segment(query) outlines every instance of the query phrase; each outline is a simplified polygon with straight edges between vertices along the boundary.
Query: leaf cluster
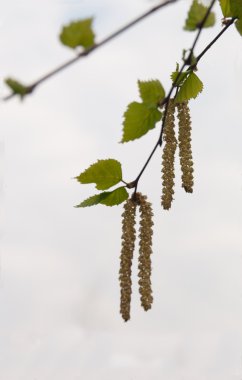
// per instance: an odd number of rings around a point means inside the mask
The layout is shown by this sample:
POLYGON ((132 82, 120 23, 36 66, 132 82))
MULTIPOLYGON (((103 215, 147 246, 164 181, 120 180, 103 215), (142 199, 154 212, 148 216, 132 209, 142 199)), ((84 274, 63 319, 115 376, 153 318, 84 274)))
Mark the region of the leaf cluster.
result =
POLYGON ((201 80, 199 78, 193 71, 182 73, 177 84, 176 81, 179 75, 179 71, 176 71, 171 74, 171 78, 173 82, 173 85, 175 82, 178 89, 177 96, 176 94, 175 101, 177 103, 181 103, 185 101, 187 101, 191 99, 195 99, 198 95, 203 89, 203 84, 201 80))
POLYGON ((162 85, 159 80, 151 80, 149 81, 138 81, 138 85, 140 97, 142 101, 141 103, 137 102, 133 102, 128 105, 127 109, 124 114, 123 129, 123 134, 121 142, 126 142, 137 139, 141 137, 147 133, 151 129, 155 128, 156 123, 161 120, 162 114, 158 109, 161 102, 165 97, 165 91, 162 85))
MULTIPOLYGON (((82 184, 86 184, 95 183, 97 190, 106 190, 119 183, 122 181, 122 170, 120 162, 114 159, 107 159, 103 160, 99 160, 88 168, 78 176, 76 177, 77 181, 82 184)), ((77 207, 86 207, 101 204, 108 206, 112 206, 117 205, 125 201, 128 197, 128 193, 125 187, 123 186, 109 192, 104 191, 98 194, 94 195, 80 203, 77 207)))

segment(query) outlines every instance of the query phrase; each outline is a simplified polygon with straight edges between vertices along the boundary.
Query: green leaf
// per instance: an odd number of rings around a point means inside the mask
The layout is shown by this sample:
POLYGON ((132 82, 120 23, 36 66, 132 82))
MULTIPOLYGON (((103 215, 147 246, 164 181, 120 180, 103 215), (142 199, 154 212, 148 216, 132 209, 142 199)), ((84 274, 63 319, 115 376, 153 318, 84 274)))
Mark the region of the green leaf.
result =
POLYGON ((105 192, 92 196, 89 198, 81 202, 79 205, 75 206, 75 207, 79 208, 80 207, 87 207, 95 205, 100 204, 100 203, 104 198, 108 196, 109 193, 108 192, 105 192))
POLYGON ((241 18, 242 16, 242 0, 219 0, 223 15, 225 16, 223 17, 236 17, 241 18))
POLYGON ((5 82, 9 88, 13 91, 14 94, 18 94, 22 98, 27 94, 30 92, 29 88, 21 83, 12 78, 8 78, 4 80, 6 81, 5 82))
POLYGON ((238 19, 235 23, 235 25, 241 36, 242 34, 242 0, 220 0, 220 4, 222 11, 223 14, 225 18, 228 17, 237 17, 238 19))
MULTIPOLYGON (((188 71, 186 72, 181 73, 178 80, 176 84, 176 87, 181 86, 184 81, 189 73, 188 71)), ((174 84, 178 76, 179 72, 180 71, 174 71, 173 73, 172 71, 171 78, 173 84, 174 84)))
POLYGON ((175 99, 176 102, 179 103, 185 101, 186 101, 192 98, 196 98, 199 93, 203 90, 203 84, 196 74, 193 71, 186 79, 180 88, 180 89, 175 99))
POLYGON ((236 28, 240 34, 241 36, 242 34, 242 0, 230 0, 230 5, 232 17, 237 17, 238 19, 235 23, 236 28))
POLYGON ((235 24, 235 25, 237 29, 241 36, 242 34, 242 18, 238 20, 237 20, 235 24))
POLYGON ((122 142, 127 142, 139 138, 144 135, 150 130, 154 128, 156 123, 161 119, 162 113, 155 108, 151 108, 145 103, 131 102, 128 107, 125 113, 124 112, 123 133, 122 142))
MULTIPOLYGON (((199 0, 193 0, 193 2, 188 13, 188 16, 185 23, 184 29, 188 31, 193 31, 199 28, 200 23, 202 22, 205 16, 208 9, 208 7, 207 7, 202 4, 197 1, 199 0)), ((215 23, 215 15, 212 11, 208 17, 203 27, 212 27, 215 23)))
POLYGON ((242 0, 230 0, 230 5, 232 17, 235 17, 242 18, 242 0))
POLYGON ((64 26, 61 32, 60 37, 60 41, 65 45, 71 48, 75 48, 79 46, 81 46, 85 48, 89 48, 95 44, 94 40, 95 36, 93 31, 92 28, 92 23, 93 19, 92 18, 88 18, 80 21, 77 21, 73 22, 66 26, 64 26))
POLYGON ((138 81, 139 90, 140 96, 143 101, 143 103, 147 103, 151 106, 157 106, 165 97, 165 91, 162 85, 159 80, 151 80, 149 81, 138 81))
POLYGON ((87 207, 99 204, 102 204, 107 206, 111 206, 118 205, 125 201, 128 197, 128 193, 126 189, 124 187, 120 187, 110 192, 105 192, 92 196, 89 198, 85 200, 75 207, 79 208, 80 207, 87 207))
POLYGON ((113 186, 118 183, 122 180, 122 170, 120 162, 114 159, 108 159, 104 160, 99 160, 87 169, 76 178, 80 183, 84 184, 95 183, 97 189, 101 190, 105 190, 113 186))
POLYGON ((100 203, 107 206, 112 206, 120 204, 125 201, 128 197, 129 196, 127 191, 124 187, 120 187, 111 192, 103 199, 102 199, 100 203))
POLYGON ((227 17, 232 17, 231 9, 230 4, 230 0, 219 0, 221 9, 224 17, 226 18, 227 17))

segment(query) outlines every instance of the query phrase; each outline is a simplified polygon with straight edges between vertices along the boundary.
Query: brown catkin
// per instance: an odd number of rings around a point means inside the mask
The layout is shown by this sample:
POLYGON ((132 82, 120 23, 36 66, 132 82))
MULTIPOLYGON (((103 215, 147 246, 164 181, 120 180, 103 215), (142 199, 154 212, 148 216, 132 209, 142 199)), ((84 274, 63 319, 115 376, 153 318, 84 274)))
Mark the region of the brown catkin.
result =
POLYGON ((151 204, 147 201, 147 197, 140 193, 136 193, 136 199, 139 206, 140 215, 139 242, 139 262, 138 266, 139 272, 138 271, 139 283, 139 289, 141 304, 145 311, 150 309, 153 301, 151 283, 151 273, 152 269, 151 265, 152 243, 152 239, 153 231, 152 229, 153 223, 152 219, 153 215, 151 204))
POLYGON ((134 252, 136 234, 135 227, 135 220, 136 208, 137 204, 135 200, 131 198, 126 201, 124 205, 124 211, 122 215, 122 246, 120 260, 120 264, 119 277, 121 294, 120 305, 120 312, 124 321, 128 321, 130 318, 130 310, 132 287, 132 282, 131 277, 132 271, 131 266, 132 268, 133 250, 134 252))
POLYGON ((173 99, 169 100, 164 128, 163 137, 165 144, 163 151, 162 158, 162 186, 163 184, 162 190, 161 203, 164 209, 168 210, 171 206, 171 203, 173 199, 174 189, 174 183, 175 173, 174 169, 175 157, 175 153, 177 145, 177 142, 175 134, 175 115, 174 117, 175 109, 175 104, 173 99))
POLYGON ((194 182, 193 173, 193 162, 191 144, 191 122, 189 106, 187 100, 186 102, 178 103, 177 106, 178 112, 179 130, 178 134, 180 163, 182 175, 182 186, 186 192, 191 193, 193 192, 193 186, 194 182))

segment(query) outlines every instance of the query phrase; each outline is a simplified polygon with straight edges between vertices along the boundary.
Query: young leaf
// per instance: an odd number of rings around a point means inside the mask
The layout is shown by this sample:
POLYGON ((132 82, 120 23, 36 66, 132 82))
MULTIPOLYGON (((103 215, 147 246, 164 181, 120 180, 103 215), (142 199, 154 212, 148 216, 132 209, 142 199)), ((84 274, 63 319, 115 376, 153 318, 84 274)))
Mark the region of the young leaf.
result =
POLYGON ((226 18, 227 17, 232 17, 230 5, 230 0, 219 0, 221 9, 224 17, 226 18))
POLYGON ((14 79, 10 78, 6 78, 8 79, 5 79, 5 82, 9 88, 13 91, 14 94, 18 94, 22 98, 31 91, 29 89, 27 86, 25 86, 19 82, 14 79))
POLYGON ((189 74, 189 75, 184 82, 180 88, 176 97, 175 100, 178 103, 182 103, 180 102, 186 101, 192 98, 196 98, 199 93, 203 90, 203 84, 196 74, 193 72, 189 74))
MULTIPOLYGON (((184 81, 189 73, 188 71, 186 72, 181 73, 178 80, 176 84, 176 87, 181 86, 184 81)), ((179 71, 176 71, 172 72, 171 77, 171 79, 174 85, 175 82, 177 77, 178 77, 179 71)))
POLYGON ((124 114, 123 131, 123 136, 121 142, 127 142, 139 138, 155 127, 155 124, 162 118, 162 113, 155 108, 151 108, 145 103, 132 102, 128 106, 127 110, 124 114))
MULTIPOLYGON (((204 6, 205 5, 199 3, 198 0, 193 0, 193 2, 188 13, 188 16, 185 23, 184 29, 188 31, 193 31, 197 29, 204 18, 208 9, 208 7, 204 6)), ((211 11, 203 27, 212 27, 215 23, 215 14, 211 11)))
POLYGON ((128 193, 126 189, 124 187, 120 187, 110 192, 105 192, 92 196, 89 198, 85 200, 75 207, 79 208, 80 207, 87 207, 99 204, 102 204, 108 206, 112 206, 120 204, 125 201, 128 197, 128 193))
POLYGON ((83 184, 94 183, 96 184, 96 188, 100 190, 105 190, 113 186, 118 183, 122 180, 122 171, 120 162, 114 159, 107 159, 105 160, 99 160, 88 168, 76 178, 79 182, 83 184))
POLYGON ((232 17, 235 17, 242 18, 242 0, 230 0, 230 5, 231 13, 232 17))
POLYGON ((159 80, 152 80, 148 81, 138 81, 139 90, 140 96, 144 103, 146 103, 152 106, 157 106, 159 102, 161 102, 165 97, 165 91, 162 85, 159 80))
POLYGON ((94 40, 95 36, 93 31, 92 28, 92 23, 93 19, 92 18, 88 18, 80 21, 73 22, 68 25, 63 27, 60 36, 60 41, 65 45, 71 48, 75 48, 79 46, 81 46, 85 48, 89 48, 94 45, 94 40))
POLYGON ((242 18, 240 18, 240 19, 236 21, 235 25, 237 29, 241 36, 242 34, 242 18))
POLYGON ((75 206, 76 208, 83 207, 89 207, 95 205, 100 204, 100 203, 104 198, 108 196, 109 193, 107 192, 102 192, 104 193, 97 194, 93 196, 92 196, 85 200, 80 203, 79 205, 75 206))
POLYGON ((219 0, 222 11, 223 14, 225 18, 228 17, 238 17, 238 19, 235 23, 235 25, 241 36, 242 34, 242 0, 219 0))
POLYGON ((116 189, 108 194, 104 199, 102 199, 100 203, 107 206, 111 206, 118 205, 125 201, 128 197, 129 195, 127 191, 124 187, 120 187, 116 189))

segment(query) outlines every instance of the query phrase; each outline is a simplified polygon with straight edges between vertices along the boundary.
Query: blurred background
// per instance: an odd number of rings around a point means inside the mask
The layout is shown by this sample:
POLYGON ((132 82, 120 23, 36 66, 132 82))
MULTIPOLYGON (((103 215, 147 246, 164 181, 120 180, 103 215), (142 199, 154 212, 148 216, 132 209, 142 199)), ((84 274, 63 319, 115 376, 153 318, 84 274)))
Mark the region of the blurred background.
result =
MULTIPOLYGON (((193 151, 195 166, 195 189, 192 195, 184 193, 180 187, 179 168, 177 172, 175 201, 170 212, 161 209, 161 152, 157 151, 140 182, 139 189, 152 202, 155 214, 153 268, 154 306, 147 314, 141 309, 137 286, 136 257, 134 263, 134 282, 131 321, 124 323, 119 314, 119 286, 118 279, 122 206, 110 208, 103 206, 76 210, 75 205, 96 192, 93 185, 81 185, 73 178, 98 159, 113 158, 121 160, 125 181, 135 179, 159 136, 159 127, 141 139, 124 145, 120 144, 123 113, 128 103, 138 99, 137 80, 159 79, 168 91, 170 84, 170 74, 181 60, 182 49, 191 47, 195 34, 182 30, 191 1, 182 0, 161 10, 99 50, 43 84, 22 102, 16 98, 0 105, 1 206, 0 353, 0 375, 2 380, 114 380, 238 380, 242 378, 242 237, 242 192, 241 107, 242 59, 241 38, 233 25, 200 61, 198 74, 204 85, 204 90, 198 98, 190 102, 193 128, 193 151)), ((0 89, 1 97, 9 93, 2 79, 11 76, 28 84, 73 56, 73 52, 59 43, 58 36, 62 25, 78 19, 93 16, 97 42, 154 5, 152 0, 35 0, 10 0, 3 3, 0 17, 1 81, 0 89)), ((220 30, 222 14, 217 3, 215 8, 217 19, 216 26, 203 32, 195 52, 199 53, 220 30)))

